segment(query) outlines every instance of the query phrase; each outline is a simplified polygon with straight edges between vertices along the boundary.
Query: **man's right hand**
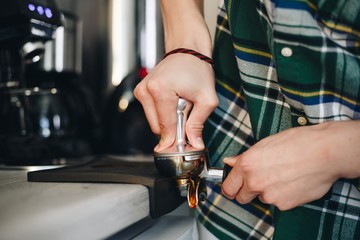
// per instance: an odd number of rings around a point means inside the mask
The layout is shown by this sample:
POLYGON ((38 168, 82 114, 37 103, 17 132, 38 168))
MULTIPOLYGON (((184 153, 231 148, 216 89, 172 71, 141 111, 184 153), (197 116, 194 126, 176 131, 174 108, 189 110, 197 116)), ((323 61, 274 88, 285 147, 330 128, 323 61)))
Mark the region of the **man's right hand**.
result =
POLYGON ((206 120, 218 103, 218 99, 216 95, 215 88, 214 72, 210 64, 191 55, 182 53, 177 53, 167 57, 156 66, 137 86, 134 92, 137 99, 141 102, 152 131, 161 137, 159 143, 154 150, 158 152, 170 147, 174 143, 176 134, 176 108, 179 97, 183 98, 189 101, 193 106, 185 127, 187 137, 191 145, 196 148, 201 149, 205 148, 202 138, 202 131, 206 120))

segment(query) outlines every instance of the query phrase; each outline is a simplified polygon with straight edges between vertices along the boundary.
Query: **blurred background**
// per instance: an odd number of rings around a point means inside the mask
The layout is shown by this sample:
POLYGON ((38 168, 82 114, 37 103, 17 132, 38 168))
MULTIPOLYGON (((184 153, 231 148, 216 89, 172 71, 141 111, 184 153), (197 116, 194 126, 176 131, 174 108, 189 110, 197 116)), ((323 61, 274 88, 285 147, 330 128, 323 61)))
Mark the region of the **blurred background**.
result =
MULTIPOLYGON (((55 0, 58 12, 49 12, 47 7, 49 0, 14 0, 13 3, 25 6, 27 13, 41 15, 41 24, 32 21, 30 26, 36 26, 37 33, 33 31, 27 35, 10 35, 19 28, 20 17, 8 17, 5 8, 0 12, 0 32, 8 31, 7 38, 0 38, 0 163, 13 164, 55 164, 65 159, 97 154, 151 154, 158 139, 151 132, 140 104, 133 96, 133 90, 136 85, 160 60, 164 53, 163 44, 163 33, 159 0, 55 0)), ((212 36, 215 30, 217 0, 205 0, 205 16, 212 36)))

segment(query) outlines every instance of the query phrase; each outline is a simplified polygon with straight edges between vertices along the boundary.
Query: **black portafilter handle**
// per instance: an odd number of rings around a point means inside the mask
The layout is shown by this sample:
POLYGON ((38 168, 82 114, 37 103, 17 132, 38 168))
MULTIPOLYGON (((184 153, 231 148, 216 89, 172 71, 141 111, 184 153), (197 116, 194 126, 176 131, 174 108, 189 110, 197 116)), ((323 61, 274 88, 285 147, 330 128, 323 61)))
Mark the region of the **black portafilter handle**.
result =
POLYGON ((225 164, 223 168, 223 171, 222 182, 224 182, 226 178, 232 169, 232 167, 230 165, 226 164, 225 164))

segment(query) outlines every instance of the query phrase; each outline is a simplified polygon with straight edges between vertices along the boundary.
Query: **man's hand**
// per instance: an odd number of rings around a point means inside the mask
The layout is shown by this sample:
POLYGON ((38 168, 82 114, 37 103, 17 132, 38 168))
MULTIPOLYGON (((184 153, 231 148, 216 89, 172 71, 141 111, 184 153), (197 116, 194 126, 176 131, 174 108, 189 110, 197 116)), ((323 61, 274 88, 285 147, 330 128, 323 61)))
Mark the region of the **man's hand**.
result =
POLYGON ((160 151, 167 148, 172 145, 175 139, 176 131, 176 109, 179 96, 189 101, 193 106, 185 127, 187 136, 193 147, 200 149, 205 148, 202 138, 202 132, 205 121, 217 105, 218 101, 215 90, 215 83, 213 70, 210 64, 191 55, 179 53, 167 57, 161 62, 150 72, 148 76, 139 83, 134 92, 136 97, 141 103, 143 107, 148 121, 153 132, 161 136, 160 143, 156 146, 155 151, 160 151))
POLYGON ((360 121, 343 121, 326 123, 310 126, 293 128, 268 137, 260 141, 244 153, 238 156, 224 159, 225 163, 233 167, 222 186, 222 193, 230 199, 235 199, 240 203, 245 204, 258 196, 262 202, 275 205, 281 210, 287 210, 320 198, 327 192, 335 181, 340 177, 353 178, 360 176, 360 151, 358 145, 360 141, 360 121))

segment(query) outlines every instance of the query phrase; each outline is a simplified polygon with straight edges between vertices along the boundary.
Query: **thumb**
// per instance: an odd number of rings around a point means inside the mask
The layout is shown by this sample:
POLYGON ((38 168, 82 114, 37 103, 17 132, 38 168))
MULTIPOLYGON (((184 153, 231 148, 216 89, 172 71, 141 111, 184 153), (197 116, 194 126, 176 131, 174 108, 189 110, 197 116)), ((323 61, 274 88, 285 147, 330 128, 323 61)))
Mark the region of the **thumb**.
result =
POLYGON ((187 121, 186 126, 186 134, 189 141, 192 146, 198 149, 204 149, 205 147, 202 136, 202 133, 204 128, 204 124, 206 120, 215 108, 217 105, 217 101, 214 101, 213 105, 210 101, 205 101, 201 103, 195 102, 194 103, 193 108, 187 121))
POLYGON ((204 126, 204 117, 200 116, 196 113, 196 109, 193 109, 189 118, 186 124, 186 134, 189 141, 192 146, 198 149, 204 149, 205 147, 202 137, 202 134, 204 126))
POLYGON ((237 158, 235 157, 228 157, 223 159, 223 163, 228 165, 232 167, 234 167, 235 163, 237 162, 237 158))
POLYGON ((205 145, 202 138, 202 132, 204 127, 204 123, 203 122, 199 122, 189 119, 187 123, 186 124, 186 131, 187 137, 191 145, 195 148, 200 149, 204 149, 205 147, 205 145))

